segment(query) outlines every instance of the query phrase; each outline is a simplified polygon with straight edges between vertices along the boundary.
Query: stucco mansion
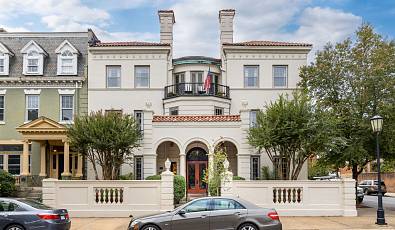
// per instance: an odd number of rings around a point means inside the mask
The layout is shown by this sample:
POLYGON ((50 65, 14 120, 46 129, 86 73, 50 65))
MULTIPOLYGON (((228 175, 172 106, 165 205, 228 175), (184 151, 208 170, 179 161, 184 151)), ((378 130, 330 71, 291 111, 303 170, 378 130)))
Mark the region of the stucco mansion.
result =
MULTIPOLYGON (((16 33, 0 32, 0 169, 36 180, 43 177, 81 177, 85 179, 94 179, 92 168, 82 156, 71 151, 67 141, 66 126, 72 122, 74 116, 83 115, 90 111, 120 112, 134 115, 143 135, 141 146, 135 153, 134 160, 122 167, 122 175, 131 172, 140 180, 164 171, 166 158, 171 161, 171 171, 186 177, 188 193, 205 193, 207 188, 202 180, 204 173, 213 157, 213 151, 219 144, 225 147, 233 174, 251 180, 259 178, 262 166, 274 167, 268 157, 248 144, 247 137, 248 129, 256 123, 256 112, 282 94, 289 94, 297 88, 300 67, 307 64, 307 55, 312 48, 312 44, 268 41, 234 42, 233 30, 234 10, 221 10, 219 14, 220 42, 221 46, 218 58, 198 56, 173 57, 173 26, 176 20, 173 11, 162 10, 158 12, 160 24, 160 41, 156 43, 150 42, 101 42, 92 31, 81 33, 16 33), (209 74, 211 79, 208 85, 206 79, 209 74)), ((299 177, 307 179, 307 166, 299 177)))

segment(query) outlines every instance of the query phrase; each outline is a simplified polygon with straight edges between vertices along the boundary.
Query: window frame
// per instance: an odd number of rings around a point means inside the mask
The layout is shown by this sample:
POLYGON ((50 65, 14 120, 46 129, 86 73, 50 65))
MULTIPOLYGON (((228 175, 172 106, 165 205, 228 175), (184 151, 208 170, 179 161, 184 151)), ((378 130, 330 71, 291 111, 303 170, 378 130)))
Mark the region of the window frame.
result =
POLYGON ((260 70, 260 65, 244 65, 243 70, 243 82, 244 88, 260 88, 259 83, 260 85, 260 78, 259 80, 260 76, 259 72, 260 70), (247 68, 256 68, 257 70, 256 85, 254 86, 249 86, 245 83, 248 83, 247 79, 252 77, 248 77, 246 76, 247 70, 246 72, 247 68))
POLYGON ((135 65, 134 68, 134 88, 150 88, 151 80, 151 72, 150 65, 135 65), (139 68, 148 68, 148 85, 146 86, 137 86, 137 81, 138 83, 137 79, 144 79, 140 77, 137 77, 137 69, 139 68))
POLYGON ((175 106, 173 107, 169 107, 169 116, 178 116, 179 114, 179 106, 175 106), (178 114, 172 114, 172 112, 176 112, 178 114))
POLYGON ((202 212, 211 211, 212 209, 212 199, 208 198, 206 199, 198 200, 194 201, 190 204, 184 207, 183 210, 185 210, 186 213, 193 213, 202 212), (200 201, 204 201, 202 200, 207 201, 207 210, 196 211, 190 212, 192 211, 188 211, 187 207, 191 206, 196 203, 200 201))
POLYGON ((134 117, 136 121, 139 126, 139 130, 141 135, 143 135, 144 131, 144 111, 142 110, 134 110, 134 117), (139 121, 137 118, 138 116, 136 115, 141 114, 139 119, 140 119, 139 121))
POLYGON ((225 108, 222 107, 214 106, 214 115, 219 116, 225 115, 225 108), (222 111, 221 114, 217 114, 217 111, 222 111))
POLYGON ((37 118, 35 118, 36 120, 39 116, 40 118, 40 95, 38 94, 25 94, 25 122, 29 122, 33 120, 29 120, 28 111, 33 109, 37 109, 37 118), (28 98, 31 97, 37 97, 38 99, 37 108, 29 108, 28 105, 28 98))
MULTIPOLYGON (((22 159, 21 154, 8 154, 7 165, 8 166, 7 169, 10 174, 15 175, 20 175, 21 171, 22 161, 21 161, 22 159), (19 156, 19 164, 10 164, 10 158, 13 158, 10 156, 19 156), (10 171, 10 166, 19 166, 19 174, 15 174, 11 172, 10 171)), ((29 161, 29 167, 30 165, 30 159, 29 161)), ((29 155, 30 157, 30 152, 29 155)))
POLYGON ((261 164, 260 160, 261 160, 259 155, 252 155, 251 158, 251 180, 259 180, 259 179, 261 176, 261 164), (256 178, 254 176, 254 159, 257 159, 258 165, 257 172, 258 174, 256 178))
POLYGON ((121 88, 122 84, 122 80, 121 82, 122 76, 122 70, 121 65, 106 65, 106 88, 121 88), (109 72, 109 71, 111 68, 115 68, 119 69, 119 76, 117 77, 110 77, 109 72), (110 78, 114 79, 117 78, 118 80, 118 86, 109 86, 109 80, 110 78))
POLYGON ((0 64, 0 68, 1 68, 2 66, 3 70, 2 72, 1 69, 0 70, 0 74, 3 75, 6 73, 6 55, 8 55, 0 51, 0 61, 2 61, 2 64, 0 64))
POLYGON ((58 66, 58 75, 77 75, 77 55, 72 53, 73 52, 68 49, 65 50, 58 54, 58 61, 60 62, 58 66), (70 72, 66 72, 64 71, 64 67, 68 67, 72 69, 71 70, 70 72), (71 63, 67 65, 64 64, 65 59, 66 60, 71 60, 71 63), (68 52, 72 55, 63 56, 66 52, 68 52))
MULTIPOLYGON (((1 108, 0 106, 0 111, 2 111, 2 119, 0 116, 0 124, 4 124, 5 122, 5 109, 6 103, 5 98, 5 94, 0 94, 0 98, 2 98, 3 104, 1 108)), ((1 103, 0 105, 1 107, 1 103)))
POLYGON ((144 157, 142 156, 135 156, 134 159, 134 170, 135 180, 144 180, 144 157), (138 177, 138 175, 137 170, 138 172, 137 165, 137 161, 140 161, 141 168, 139 169, 141 170, 140 173, 140 177, 138 177))
POLYGON ((0 154, 0 160, 1 158, 0 165, 0 170, 4 170, 5 172, 5 164, 6 166, 5 161, 6 159, 5 154, 0 154))
POLYGON ((272 83, 273 88, 288 88, 288 65, 273 65, 272 68, 272 79, 273 85, 272 83), (277 68, 278 67, 285 67, 285 85, 283 86, 276 86, 275 83, 275 78, 279 78, 280 77, 275 77, 275 68, 277 68))
POLYGON ((258 112, 261 110, 257 109, 251 109, 249 112, 249 127, 252 128, 257 127, 257 118, 258 112), (253 118, 252 114, 255 113, 255 124, 253 121, 252 116, 253 118))
POLYGON ((27 54, 26 59, 27 63, 26 64, 26 74, 31 75, 36 75, 40 73, 40 54, 36 51, 31 51, 27 54), (36 67, 37 69, 37 71, 29 71, 30 66, 31 67, 36 67), (28 63, 31 61, 32 61, 35 60, 37 61, 37 65, 34 65, 28 63), (30 56, 29 54, 34 52, 38 53, 37 54, 33 56, 30 56))
POLYGON ((211 211, 218 211, 231 210, 246 209, 246 207, 240 203, 235 200, 227 198, 212 198, 210 208, 211 211), (235 208, 233 209, 215 209, 215 200, 224 200, 229 201, 233 203, 234 203, 235 208), (237 207, 238 206, 240 207, 237 207))
POLYGON ((60 107, 59 105, 60 111, 60 122, 67 122, 65 123, 71 122, 71 124, 74 120, 75 110, 75 99, 74 94, 61 94, 60 97, 60 107), (63 97, 72 97, 72 108, 67 108, 63 108, 63 97), (63 117, 63 111, 65 110, 69 110, 71 109, 72 115, 71 119, 69 120, 64 120, 63 117))

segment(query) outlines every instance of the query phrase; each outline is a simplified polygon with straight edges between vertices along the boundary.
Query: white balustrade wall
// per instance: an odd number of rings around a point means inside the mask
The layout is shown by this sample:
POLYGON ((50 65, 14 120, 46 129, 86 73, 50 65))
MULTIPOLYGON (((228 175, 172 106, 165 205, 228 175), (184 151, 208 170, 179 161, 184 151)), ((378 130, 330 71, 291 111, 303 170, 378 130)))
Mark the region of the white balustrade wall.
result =
POLYGON ((223 183, 221 191, 222 196, 236 196, 265 208, 275 208, 278 212, 280 216, 357 216, 355 196, 355 180, 349 179, 345 179, 337 181, 311 181, 307 180, 287 181, 272 180, 266 181, 233 181, 232 178, 227 178, 223 183))
POLYGON ((118 180, 114 181, 106 180, 65 180, 47 179, 43 180, 43 203, 54 208, 63 208, 67 209, 72 217, 128 217, 132 215, 135 217, 171 210, 174 208, 173 199, 173 173, 169 172, 164 172, 161 176, 161 180, 118 180))

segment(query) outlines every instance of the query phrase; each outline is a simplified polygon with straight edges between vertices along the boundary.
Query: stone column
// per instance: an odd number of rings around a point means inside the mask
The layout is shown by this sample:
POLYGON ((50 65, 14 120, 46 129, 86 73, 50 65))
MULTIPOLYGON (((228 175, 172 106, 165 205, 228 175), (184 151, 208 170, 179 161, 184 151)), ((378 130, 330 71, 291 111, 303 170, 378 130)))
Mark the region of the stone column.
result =
POLYGON ((343 211, 343 216, 357 216, 356 203, 356 201, 355 181, 354 179, 350 179, 346 178, 342 180, 343 188, 343 207, 344 213, 343 211))
POLYGON ((40 171, 39 176, 42 177, 46 177, 47 173, 46 175, 46 144, 42 142, 40 144, 40 171))
POLYGON ((22 163, 22 169, 21 176, 28 176, 30 175, 29 168, 29 145, 28 140, 24 140, 23 142, 23 146, 22 163))
POLYGON ((185 153, 181 153, 180 156, 180 175, 184 177, 185 179, 186 177, 186 157, 185 153))
POLYGON ((62 174, 61 173, 62 179, 70 179, 71 177, 69 161, 69 145, 68 141, 64 141, 64 170, 62 174))
POLYGON ((83 166, 83 158, 82 154, 78 154, 77 170, 76 177, 82 178, 83 176, 82 170, 83 166))

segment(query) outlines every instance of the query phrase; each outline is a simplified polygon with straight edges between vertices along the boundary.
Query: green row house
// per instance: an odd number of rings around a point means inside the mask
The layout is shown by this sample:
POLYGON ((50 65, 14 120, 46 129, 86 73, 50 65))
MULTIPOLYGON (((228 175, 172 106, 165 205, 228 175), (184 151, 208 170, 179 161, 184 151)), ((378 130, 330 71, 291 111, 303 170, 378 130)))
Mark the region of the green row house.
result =
POLYGON ((87 74, 87 51, 89 44, 98 40, 92 31, 82 32, 37 32, 10 33, 0 29, 0 169, 7 171, 15 176, 19 184, 33 186, 40 186, 42 178, 83 178, 85 173, 85 161, 83 157, 70 149, 66 134, 66 127, 73 122, 75 116, 86 114, 88 109, 87 74))

